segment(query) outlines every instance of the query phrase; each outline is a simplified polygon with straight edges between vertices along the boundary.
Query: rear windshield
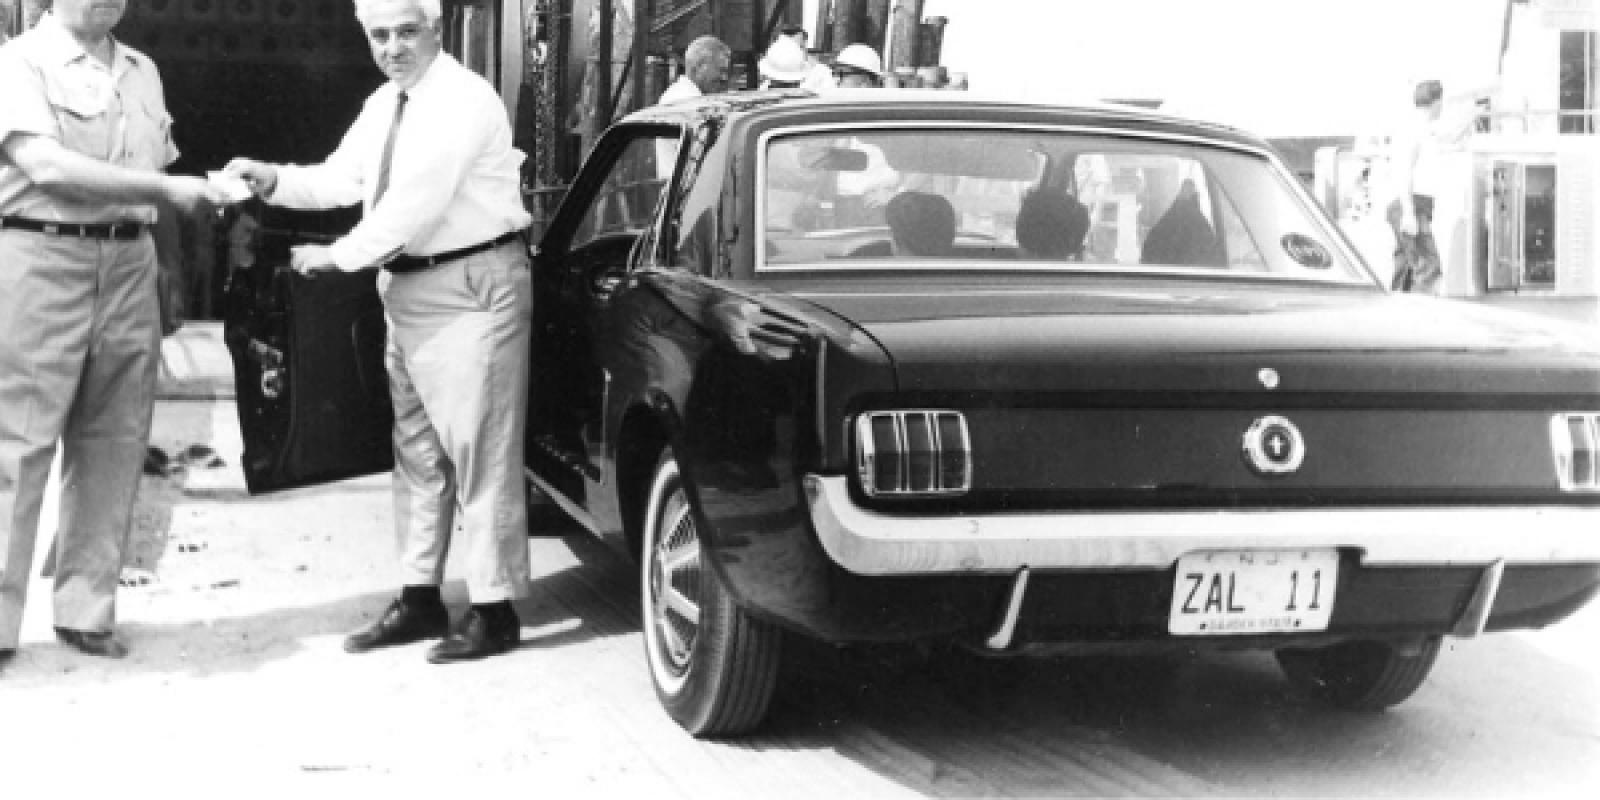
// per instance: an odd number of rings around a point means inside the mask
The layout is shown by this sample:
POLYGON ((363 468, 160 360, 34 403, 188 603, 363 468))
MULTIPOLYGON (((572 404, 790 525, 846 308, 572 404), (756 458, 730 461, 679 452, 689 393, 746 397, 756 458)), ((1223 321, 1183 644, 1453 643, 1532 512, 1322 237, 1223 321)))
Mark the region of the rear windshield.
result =
POLYGON ((1180 141, 1055 131, 941 128, 865 128, 779 135, 766 139, 759 213, 764 225, 759 263, 763 269, 1070 270, 1209 273, 1214 275, 1369 284, 1372 278, 1340 248, 1330 226, 1312 210, 1310 202, 1266 158, 1247 152, 1180 141))

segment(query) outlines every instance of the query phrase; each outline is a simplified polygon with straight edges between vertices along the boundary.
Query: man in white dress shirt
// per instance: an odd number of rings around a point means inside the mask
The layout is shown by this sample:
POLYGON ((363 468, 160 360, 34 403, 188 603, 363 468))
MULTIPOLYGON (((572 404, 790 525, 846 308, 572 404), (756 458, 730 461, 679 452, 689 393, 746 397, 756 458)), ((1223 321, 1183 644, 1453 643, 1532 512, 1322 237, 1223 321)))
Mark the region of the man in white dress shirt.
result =
POLYGON ((372 623, 345 641, 347 651, 358 652, 445 636, 426 656, 434 664, 480 658, 516 648, 521 627, 511 601, 525 594, 529 572, 523 455, 532 294, 524 230, 531 221, 521 202, 518 169, 525 156, 514 148, 504 107, 491 85, 441 50, 440 0, 355 0, 355 10, 378 65, 390 80, 374 92, 336 150, 321 165, 269 165, 240 157, 226 167, 270 203, 298 208, 327 208, 364 203, 364 219, 333 244, 299 246, 292 251, 292 268, 308 276, 327 270, 384 269, 377 280, 389 325, 386 360, 394 409, 394 512, 399 543, 401 595, 372 623), (458 507, 470 608, 452 627, 439 591, 458 507))
POLYGON ((685 50, 685 72, 665 90, 658 100, 659 105, 725 91, 730 79, 731 49, 716 36, 706 35, 693 40, 685 50))

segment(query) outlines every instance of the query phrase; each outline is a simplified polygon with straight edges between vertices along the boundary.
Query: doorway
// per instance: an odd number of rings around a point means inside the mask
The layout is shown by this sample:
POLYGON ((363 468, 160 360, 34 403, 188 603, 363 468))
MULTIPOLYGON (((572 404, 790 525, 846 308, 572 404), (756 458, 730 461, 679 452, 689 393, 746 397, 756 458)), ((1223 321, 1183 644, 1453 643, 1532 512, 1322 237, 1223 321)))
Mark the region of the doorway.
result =
MULTIPOLYGON (((382 82, 348 0, 142 0, 130 3, 115 35, 150 56, 160 69, 180 157, 170 171, 197 176, 220 168, 235 155, 282 163, 318 163, 335 148, 368 94, 382 82)), ((229 265, 228 229, 242 212, 232 210, 221 219, 179 219, 176 234, 184 274, 187 319, 219 319, 229 265)), ((359 209, 313 214, 275 209, 251 200, 247 209, 261 228, 336 234, 348 229, 359 217, 359 209)))

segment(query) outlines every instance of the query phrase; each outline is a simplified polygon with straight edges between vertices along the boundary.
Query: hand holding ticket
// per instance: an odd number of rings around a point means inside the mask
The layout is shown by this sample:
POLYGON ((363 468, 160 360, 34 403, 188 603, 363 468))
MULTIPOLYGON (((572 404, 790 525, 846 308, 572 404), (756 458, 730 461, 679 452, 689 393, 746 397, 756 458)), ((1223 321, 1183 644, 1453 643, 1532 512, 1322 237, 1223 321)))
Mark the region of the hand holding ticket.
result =
POLYGON ((237 203, 249 199, 253 194, 249 186, 243 178, 221 171, 209 171, 206 176, 208 181, 225 195, 229 203, 237 203))

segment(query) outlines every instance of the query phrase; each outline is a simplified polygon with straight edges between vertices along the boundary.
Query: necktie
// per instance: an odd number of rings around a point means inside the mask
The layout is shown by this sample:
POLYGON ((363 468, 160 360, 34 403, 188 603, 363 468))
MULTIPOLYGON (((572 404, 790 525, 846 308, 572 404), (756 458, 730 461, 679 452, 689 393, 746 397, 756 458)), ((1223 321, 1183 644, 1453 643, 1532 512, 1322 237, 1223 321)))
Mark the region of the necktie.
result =
POLYGON ((394 116, 382 153, 373 204, 375 207, 383 195, 387 187, 394 146, 408 96, 405 92, 398 93, 394 116))

